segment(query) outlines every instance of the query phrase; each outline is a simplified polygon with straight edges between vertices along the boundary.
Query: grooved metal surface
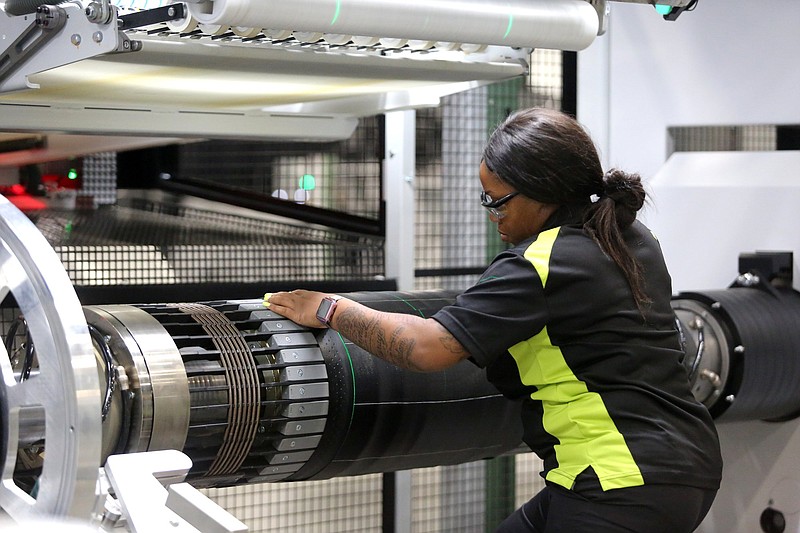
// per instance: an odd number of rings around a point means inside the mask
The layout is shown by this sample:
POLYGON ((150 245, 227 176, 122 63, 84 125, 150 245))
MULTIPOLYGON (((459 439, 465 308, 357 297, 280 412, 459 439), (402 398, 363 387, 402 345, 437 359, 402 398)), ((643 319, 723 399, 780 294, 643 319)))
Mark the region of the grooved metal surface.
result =
POLYGON ((220 354, 220 360, 224 369, 228 387, 229 398, 228 423, 223 440, 223 445, 209 470, 208 475, 228 474, 236 471, 246 458, 252 444, 259 423, 259 381, 250 350, 238 331, 224 315, 211 307, 201 304, 185 304, 173 304, 183 312, 189 314, 211 337, 220 354))

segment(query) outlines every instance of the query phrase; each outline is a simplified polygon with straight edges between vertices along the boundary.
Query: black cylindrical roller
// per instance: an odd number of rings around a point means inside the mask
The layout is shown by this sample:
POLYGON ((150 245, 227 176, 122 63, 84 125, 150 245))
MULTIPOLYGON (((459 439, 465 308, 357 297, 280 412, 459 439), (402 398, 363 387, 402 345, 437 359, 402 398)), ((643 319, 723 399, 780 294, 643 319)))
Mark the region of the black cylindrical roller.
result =
MULTIPOLYGON (((318 450, 305 466, 289 479, 316 479, 457 463, 496 456, 519 447, 522 441, 519 405, 503 398, 487 380, 483 371, 467 360, 445 371, 425 374, 402 370, 371 355, 331 330, 323 330, 319 343, 336 384, 332 388, 329 421, 318 450)), ((383 292, 379 293, 351 293, 348 297, 376 309, 428 317, 454 300, 455 294, 446 292, 430 292, 408 293, 383 292)))
POLYGON ((678 295, 677 300, 691 300, 701 303, 708 311, 710 319, 718 321, 727 338, 728 353, 721 355, 729 359, 729 371, 719 401, 709 409, 719 421, 750 420, 777 420, 791 418, 800 414, 800 388, 797 384, 800 377, 800 296, 795 290, 767 287, 733 287, 725 290, 685 292, 678 295))
MULTIPOLYGON (((487 380, 483 371, 467 360, 441 373, 416 373, 400 369, 364 351, 333 330, 301 327, 263 307, 260 300, 210 302, 202 304, 164 304, 139 306, 157 320, 177 347, 183 360, 189 389, 190 406, 189 425, 184 451, 195 463, 188 479, 197 486, 221 486, 252 482, 318 479, 460 463, 491 457, 522 448, 519 405, 502 397, 487 380)), ((349 293, 346 297, 378 310, 428 317, 455 299, 455 293, 430 291, 417 293, 383 292, 349 293)))

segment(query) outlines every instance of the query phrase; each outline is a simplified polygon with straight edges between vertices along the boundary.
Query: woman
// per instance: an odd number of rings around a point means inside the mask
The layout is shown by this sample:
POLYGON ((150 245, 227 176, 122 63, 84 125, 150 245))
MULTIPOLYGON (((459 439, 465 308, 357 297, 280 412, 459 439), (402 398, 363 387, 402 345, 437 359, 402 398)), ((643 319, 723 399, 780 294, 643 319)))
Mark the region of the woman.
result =
POLYGON ((267 299, 271 309, 307 327, 328 325, 373 354, 402 367, 417 371, 437 371, 468 358, 487 370, 487 378, 506 396, 523 401, 524 441, 544 460, 545 489, 501 523, 498 532, 611 532, 676 533, 693 531, 709 510, 721 479, 721 460, 716 432, 707 410, 693 398, 681 360, 682 351, 670 304, 671 282, 656 238, 635 218, 646 197, 639 175, 614 170, 603 173, 594 144, 580 125, 566 114, 543 109, 528 109, 512 115, 489 137, 480 167, 481 199, 503 240, 514 245, 497 256, 478 283, 429 319, 376 311, 352 301, 309 291, 278 292, 267 299))

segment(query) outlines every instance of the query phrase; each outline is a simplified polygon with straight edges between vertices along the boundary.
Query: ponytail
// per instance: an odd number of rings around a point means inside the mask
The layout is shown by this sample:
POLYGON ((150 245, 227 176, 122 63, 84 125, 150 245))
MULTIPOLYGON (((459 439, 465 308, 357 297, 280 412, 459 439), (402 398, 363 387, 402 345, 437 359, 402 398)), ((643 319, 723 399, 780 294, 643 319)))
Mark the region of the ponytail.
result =
POLYGON ((622 236, 622 231, 630 226, 634 221, 637 213, 644 204, 646 196, 639 174, 629 174, 616 168, 605 173, 603 180, 603 189, 594 203, 585 210, 583 228, 587 233, 614 262, 622 271, 630 287, 638 309, 642 312, 645 305, 652 302, 645 292, 641 265, 631 253, 622 236))

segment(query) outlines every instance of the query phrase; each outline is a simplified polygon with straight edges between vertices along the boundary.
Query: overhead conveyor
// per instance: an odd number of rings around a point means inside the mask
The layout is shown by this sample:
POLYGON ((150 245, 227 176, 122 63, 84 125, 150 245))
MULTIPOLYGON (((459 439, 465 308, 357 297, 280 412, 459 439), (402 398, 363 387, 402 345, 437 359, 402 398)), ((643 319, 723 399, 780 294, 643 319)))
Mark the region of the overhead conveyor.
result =
MULTIPOLYGON (((176 3, 155 0, 64 2, 41 6, 38 0, 9 0, 0 6, 0 110, 0 130, 189 137, 331 140, 350 137, 359 117, 390 111, 437 105, 440 97, 485 84, 525 75, 532 49, 582 50, 604 29, 609 10, 607 0, 456 0, 420 1, 372 0, 300 0, 289 2, 254 0, 222 0, 176 3)), ((686 6, 690 0, 664 0, 663 5, 686 6)))

